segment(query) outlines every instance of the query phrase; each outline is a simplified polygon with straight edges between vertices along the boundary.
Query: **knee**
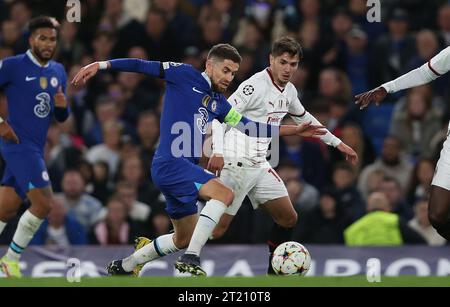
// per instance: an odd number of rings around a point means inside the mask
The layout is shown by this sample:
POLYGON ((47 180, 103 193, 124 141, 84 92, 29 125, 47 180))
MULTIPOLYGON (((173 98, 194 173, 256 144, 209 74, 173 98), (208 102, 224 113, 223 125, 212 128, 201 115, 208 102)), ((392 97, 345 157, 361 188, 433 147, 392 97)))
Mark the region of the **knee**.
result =
POLYGON ((227 207, 231 205, 233 203, 234 197, 234 192, 229 188, 224 188, 222 193, 221 194, 221 200, 227 207))
POLYGON ((287 228, 292 228, 297 224, 298 216, 297 212, 293 211, 289 214, 284 215, 282 218, 281 218, 276 221, 277 224, 282 227, 287 228))
POLYGON ((38 217, 42 219, 46 218, 50 212, 52 208, 51 200, 49 199, 43 199, 31 204, 30 212, 31 211, 38 217))
POLYGON ((444 211, 438 210, 439 206, 437 206, 431 202, 430 203, 428 210, 428 217, 430 221, 434 228, 438 228, 446 224, 447 223, 447 219, 446 212, 444 211))

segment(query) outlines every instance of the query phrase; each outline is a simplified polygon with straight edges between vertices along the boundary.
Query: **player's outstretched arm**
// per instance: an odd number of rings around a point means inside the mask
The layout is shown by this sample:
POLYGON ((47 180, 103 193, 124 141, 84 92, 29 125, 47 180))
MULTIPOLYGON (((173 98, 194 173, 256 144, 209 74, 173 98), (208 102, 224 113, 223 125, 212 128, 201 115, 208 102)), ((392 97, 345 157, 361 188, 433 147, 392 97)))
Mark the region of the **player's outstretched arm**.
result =
POLYGON ((221 123, 217 120, 212 120, 212 138, 213 152, 212 156, 208 159, 207 170, 208 170, 215 174, 219 177, 222 170, 224 166, 223 147, 223 142, 224 138, 225 130, 221 123))
POLYGON ((406 89, 429 83, 450 70, 450 47, 447 47, 429 61, 421 66, 395 79, 367 92, 355 96, 355 103, 359 105, 361 110, 367 106, 374 101, 378 106, 388 93, 394 93, 406 89))
POLYGON ((111 69, 120 71, 141 73, 149 75, 155 77, 164 77, 164 71, 161 62, 155 61, 147 61, 140 59, 115 59, 110 61, 96 62, 92 63, 80 69, 80 70, 71 82, 76 85, 80 82, 86 82, 97 74, 99 70, 104 70, 111 69))
POLYGON ((294 135, 304 137, 312 137, 319 138, 327 133, 327 131, 323 125, 318 125, 311 122, 306 122, 308 123, 302 123, 298 125, 284 125, 280 126, 280 136, 289 136, 294 135))

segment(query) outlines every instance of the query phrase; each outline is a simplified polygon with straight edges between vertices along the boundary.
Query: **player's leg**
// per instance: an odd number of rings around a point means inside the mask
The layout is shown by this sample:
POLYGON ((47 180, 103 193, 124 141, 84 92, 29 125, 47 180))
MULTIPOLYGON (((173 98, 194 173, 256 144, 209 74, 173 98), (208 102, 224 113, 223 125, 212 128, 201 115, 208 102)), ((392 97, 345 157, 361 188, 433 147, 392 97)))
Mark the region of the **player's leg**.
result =
POLYGON ((136 251, 128 257, 122 260, 116 260, 110 263, 107 269, 109 274, 114 275, 129 275, 133 272, 135 276, 138 276, 141 268, 136 272, 136 268, 146 263, 178 251, 187 247, 192 236, 193 231, 198 218, 198 214, 193 214, 177 219, 171 219, 175 232, 164 235, 158 237, 136 251))
POLYGON ((297 214, 293 207, 289 197, 284 197, 273 200, 271 200, 260 206, 271 215, 274 221, 274 223, 271 229, 267 243, 269 250, 269 259, 268 274, 275 274, 270 264, 273 253, 276 248, 283 242, 290 241, 292 236, 293 228, 296 224, 297 220, 297 214))
POLYGON ((16 192, 14 188, 9 186, 2 186, 0 189, 0 235, 4 229, 7 224, 17 213, 22 203, 22 200, 16 192))
POLYGON ((195 275, 205 275, 205 273, 200 267, 200 258, 199 258, 201 250, 211 236, 213 231, 226 209, 233 202, 234 192, 217 178, 213 179, 212 178, 202 185, 199 190, 199 198, 207 201, 205 206, 201 212, 188 247, 184 255, 179 258, 175 264, 175 267, 181 272, 188 272, 195 275))
POLYGON ((31 206, 21 217, 12 241, 6 254, 2 259, 3 264, 7 264, 8 267, 3 266, 10 276, 20 277, 19 262, 21 255, 50 211, 51 205, 52 192, 49 178, 43 157, 39 152, 16 152, 14 153, 3 153, 3 156, 17 184, 16 191, 20 191, 20 196, 27 196, 31 202, 31 206))
POLYGON ((450 190, 442 188, 438 186, 432 185, 431 190, 429 204, 429 209, 428 213, 430 222, 440 235, 450 242, 450 190))
POLYGON ((220 179, 224 184, 232 189, 234 193, 234 198, 232 204, 227 207, 219 222, 214 229, 212 234, 211 239, 217 239, 223 236, 240 208, 244 199, 251 188, 256 184, 260 170, 256 169, 247 168, 236 166, 226 166, 221 173, 220 179))
POLYGON ((285 185, 273 169, 266 169, 260 176, 259 180, 256 186, 250 191, 249 196, 254 207, 260 206, 263 209, 273 218, 274 222, 268 238, 267 243, 269 250, 269 257, 268 274, 274 274, 271 264, 272 255, 277 246, 282 243, 291 240, 293 228, 296 224, 297 220, 297 214, 288 195, 285 185))
POLYGON ((45 187, 32 189, 28 191, 27 195, 31 203, 30 208, 24 212, 20 219, 12 241, 8 250, 5 256, 7 259, 15 261, 19 261, 22 253, 28 245, 44 220, 47 216, 51 209, 51 205, 52 191, 50 185, 45 187))
POLYGON ((443 236, 446 240, 450 241, 450 167, 450 129, 441 151, 439 159, 437 163, 434 176, 432 181, 429 205, 429 219, 431 223, 441 236, 443 236))

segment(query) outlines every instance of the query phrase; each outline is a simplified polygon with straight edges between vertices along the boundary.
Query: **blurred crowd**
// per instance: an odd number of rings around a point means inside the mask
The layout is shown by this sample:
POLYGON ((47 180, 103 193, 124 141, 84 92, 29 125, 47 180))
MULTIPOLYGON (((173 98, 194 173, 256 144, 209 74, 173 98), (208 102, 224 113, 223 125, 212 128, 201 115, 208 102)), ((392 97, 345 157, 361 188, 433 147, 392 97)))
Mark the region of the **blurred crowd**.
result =
MULTIPOLYGON (((231 94, 241 82, 268 66, 268 55, 272 41, 283 35, 295 36, 303 47, 304 57, 292 81, 304 106, 330 130, 358 153, 360 159, 357 165, 348 164, 340 153, 316 140, 285 136, 281 141, 280 162, 276 170, 284 181, 299 217, 293 239, 303 243, 346 244, 345 231, 369 215, 381 211, 395 214, 402 237, 401 244, 415 243, 442 245, 447 243, 431 227, 427 217, 427 197, 442 143, 446 136, 449 117, 449 75, 444 75, 433 83, 391 96, 378 108, 374 106, 362 111, 354 105, 354 95, 373 88, 425 63, 450 43, 450 0, 381 0, 381 22, 367 22, 367 0, 282 0, 278 1, 232 0, 82 0, 81 24, 66 21, 66 1, 54 0, 0 1, 0 59, 28 50, 27 22, 39 14, 53 15, 61 22, 58 51, 54 58, 65 65, 70 81, 81 67, 94 61, 125 57, 188 63, 202 71, 208 49, 218 43, 228 42, 237 47, 244 60, 227 95, 231 94)), ((160 135, 159 124, 164 82, 134 73, 101 72, 89 84, 76 87, 68 84, 67 93, 73 115, 63 124, 52 123, 47 139, 45 156, 55 195, 52 212, 33 240, 33 244, 56 244, 64 246, 74 244, 129 244, 137 234, 152 237, 169 232, 172 225, 164 210, 164 199, 151 180, 150 165, 160 135)), ((262 243, 267 239, 272 221, 262 210, 253 211, 247 199, 227 234, 216 243, 262 243)), ((0 244, 9 242, 15 225, 11 222, 0 238, 0 244)), ((4 96, 0 96, 2 114, 6 113, 4 96)))

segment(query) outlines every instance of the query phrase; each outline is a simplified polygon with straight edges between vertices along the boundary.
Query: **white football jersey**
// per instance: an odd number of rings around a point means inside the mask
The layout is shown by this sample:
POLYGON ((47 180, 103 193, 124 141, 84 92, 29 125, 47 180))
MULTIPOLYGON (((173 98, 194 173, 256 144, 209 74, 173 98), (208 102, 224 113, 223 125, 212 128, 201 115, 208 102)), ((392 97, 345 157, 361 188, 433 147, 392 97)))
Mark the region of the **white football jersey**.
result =
MULTIPOLYGON (((240 84, 239 88, 228 98, 229 103, 241 114, 254 121, 266 123, 279 126, 283 118, 288 114, 292 114, 297 116, 301 116, 305 114, 305 110, 297 96, 297 91, 294 85, 289 82, 284 89, 279 88, 274 82, 269 68, 259 72, 240 84)), ((261 167, 270 167, 266 157, 271 138, 257 137, 250 137, 234 128, 232 128, 225 133, 224 144, 224 157, 226 162, 238 160, 250 166, 261 167)))

